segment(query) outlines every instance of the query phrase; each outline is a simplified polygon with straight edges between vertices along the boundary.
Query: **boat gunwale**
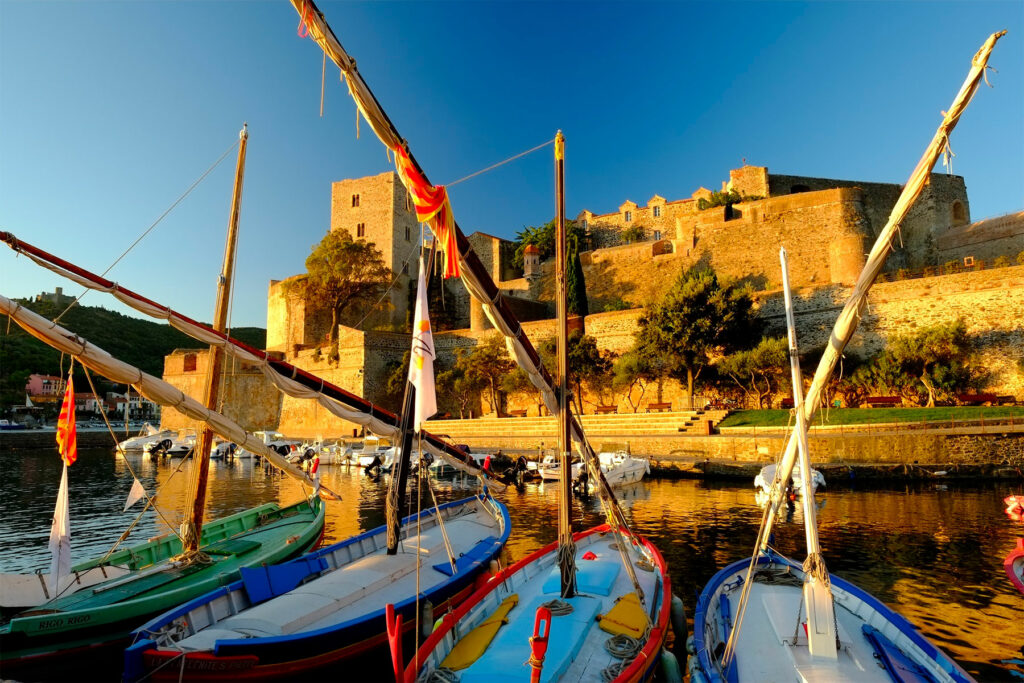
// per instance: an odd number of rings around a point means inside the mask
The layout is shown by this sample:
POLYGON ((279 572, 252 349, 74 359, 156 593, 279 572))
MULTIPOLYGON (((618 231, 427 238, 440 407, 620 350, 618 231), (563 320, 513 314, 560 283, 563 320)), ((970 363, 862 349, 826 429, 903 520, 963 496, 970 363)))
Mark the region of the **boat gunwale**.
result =
MULTIPOLYGON (((975 680, 951 657, 930 641, 908 620, 862 588, 830 572, 829 577, 832 584, 859 600, 876 612, 895 627, 954 680, 960 683, 970 683, 975 680)), ((727 579, 749 564, 749 557, 732 563, 720 570, 708 581, 699 597, 694 615, 694 654, 697 658, 701 671, 711 683, 736 680, 736 676, 723 676, 711 661, 704 631, 709 627, 707 621, 713 598, 727 579)), ((758 556, 755 565, 780 564, 803 571, 801 564, 775 551, 769 549, 758 556)))
MULTIPOLYGON (((445 615, 405 668, 403 680, 407 683, 415 683, 430 655, 455 626, 510 577, 558 548, 558 540, 536 550, 494 575, 478 590, 453 611, 445 615), (425 653, 422 658, 418 653, 425 653)), ((671 585, 665 561, 658 548, 645 537, 636 536, 652 554, 652 558, 661 577, 661 604, 656 622, 652 627, 646 643, 633 660, 613 681, 629 681, 642 680, 640 676, 656 666, 659 660, 654 654, 662 648, 667 637, 671 603, 671 585)), ((573 534, 574 543, 595 534, 605 534, 612 531, 611 525, 606 523, 573 534)))
MULTIPOLYGON (((184 659, 199 659, 202 654, 207 659, 227 659, 248 656, 234 653, 221 654, 222 648, 259 645, 274 645, 316 638, 350 629, 377 619, 384 619, 386 607, 375 610, 334 625, 288 634, 255 638, 237 638, 217 640, 212 650, 198 650, 185 653, 184 659)), ((437 512, 478 503, 482 506, 481 514, 488 514, 487 500, 495 501, 501 518, 497 521, 502 530, 498 538, 490 544, 486 557, 488 561, 498 555, 507 542, 511 532, 511 519, 507 507, 489 495, 475 494, 467 497, 423 510, 419 516, 434 516, 437 512)), ((191 611, 238 590, 244 590, 244 581, 240 579, 232 583, 200 596, 169 612, 162 614, 132 632, 134 638, 143 633, 155 631, 186 615, 191 611)), ((291 561, 307 561, 316 559, 385 532, 387 525, 382 525, 299 557, 291 561)), ((464 570, 446 578, 421 595, 421 599, 426 599, 450 589, 456 584, 467 579, 470 574, 464 570)), ((164 647, 150 647, 140 652, 140 656, 165 656, 169 653, 179 656, 182 652, 164 647)), ((400 611, 416 601, 417 595, 413 596, 394 604, 395 610, 400 611)), ((402 518, 402 526, 416 520, 418 515, 413 514, 402 518)), ((254 606, 280 596, 275 595, 250 605, 254 606)), ((344 567, 338 567, 331 571, 339 571, 344 567)), ((198 632, 217 624, 211 624, 198 632)))

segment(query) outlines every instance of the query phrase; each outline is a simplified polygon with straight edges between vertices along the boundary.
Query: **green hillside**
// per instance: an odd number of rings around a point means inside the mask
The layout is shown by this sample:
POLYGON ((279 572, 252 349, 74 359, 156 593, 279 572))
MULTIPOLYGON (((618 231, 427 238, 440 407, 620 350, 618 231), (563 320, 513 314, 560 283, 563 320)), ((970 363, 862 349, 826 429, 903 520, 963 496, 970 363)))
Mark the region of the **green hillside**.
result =
MULTIPOLYGON (((164 356, 177 348, 203 348, 203 345, 168 325, 128 316, 99 307, 75 306, 61 318, 60 324, 119 359, 158 377, 162 375, 164 356)), ((0 409, 12 403, 24 403, 24 384, 29 375, 35 373, 58 375, 61 371, 61 353, 30 336, 4 315, 0 320, 0 409)), ((260 349, 266 346, 266 330, 262 328, 244 327, 231 329, 231 336, 260 349)), ((56 317, 64 309, 51 303, 22 301, 18 302, 49 319, 56 317)), ((88 390, 83 375, 81 387, 75 386, 78 391, 88 390)), ((65 372, 68 364, 65 358, 64 366, 65 372)))

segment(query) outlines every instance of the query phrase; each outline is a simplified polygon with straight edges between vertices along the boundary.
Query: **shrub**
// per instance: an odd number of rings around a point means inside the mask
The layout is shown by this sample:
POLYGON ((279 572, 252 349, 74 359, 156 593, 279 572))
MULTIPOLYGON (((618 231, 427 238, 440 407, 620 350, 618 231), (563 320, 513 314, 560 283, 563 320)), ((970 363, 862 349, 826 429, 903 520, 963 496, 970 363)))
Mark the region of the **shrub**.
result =
POLYGON ((960 261, 949 261, 944 264, 943 269, 945 274, 951 274, 955 273, 960 272, 962 265, 960 261))
POLYGON ((1017 265, 1024 265, 1024 250, 1022 250, 1022 251, 1018 253, 1016 257, 1016 261, 1017 265))
POLYGON ((997 268, 1001 268, 1010 266, 1009 258, 1005 255, 1000 255, 994 259, 993 263, 993 267, 997 268))
POLYGON ((621 236, 622 240, 628 244, 630 243, 643 241, 645 238, 645 229, 643 225, 636 224, 622 231, 621 236))
POLYGON ((896 280, 905 280, 910 278, 911 272, 906 268, 899 268, 896 272, 896 280))

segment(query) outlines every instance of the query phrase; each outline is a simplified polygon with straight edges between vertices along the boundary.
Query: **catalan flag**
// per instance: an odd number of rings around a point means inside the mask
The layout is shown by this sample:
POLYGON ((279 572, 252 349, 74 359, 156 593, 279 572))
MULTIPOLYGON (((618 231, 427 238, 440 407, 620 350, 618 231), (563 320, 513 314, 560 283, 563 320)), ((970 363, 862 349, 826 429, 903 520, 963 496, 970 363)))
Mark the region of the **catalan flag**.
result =
POLYGON ((59 451, 65 464, 70 466, 77 460, 77 433, 75 417, 74 389, 71 373, 69 373, 66 389, 57 425, 56 439, 58 444, 59 451))

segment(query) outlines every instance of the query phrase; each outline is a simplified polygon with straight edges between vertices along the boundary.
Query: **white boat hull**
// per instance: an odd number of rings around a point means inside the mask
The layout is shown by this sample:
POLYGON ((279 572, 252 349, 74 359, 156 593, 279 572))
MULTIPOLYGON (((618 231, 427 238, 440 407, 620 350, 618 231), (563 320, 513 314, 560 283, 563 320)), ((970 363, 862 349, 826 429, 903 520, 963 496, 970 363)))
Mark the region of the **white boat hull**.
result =
MULTIPOLYGON (((775 474, 776 464, 771 464, 764 467, 756 477, 754 483, 755 487, 759 488, 766 493, 770 493, 775 474)), ((795 467, 792 472, 791 476, 794 492, 798 495, 804 495, 804 485, 802 473, 799 467, 795 467)), ((812 468, 812 493, 825 486, 825 478, 821 472, 812 468)))

